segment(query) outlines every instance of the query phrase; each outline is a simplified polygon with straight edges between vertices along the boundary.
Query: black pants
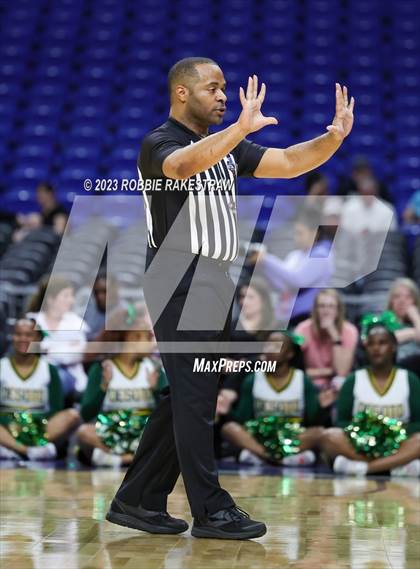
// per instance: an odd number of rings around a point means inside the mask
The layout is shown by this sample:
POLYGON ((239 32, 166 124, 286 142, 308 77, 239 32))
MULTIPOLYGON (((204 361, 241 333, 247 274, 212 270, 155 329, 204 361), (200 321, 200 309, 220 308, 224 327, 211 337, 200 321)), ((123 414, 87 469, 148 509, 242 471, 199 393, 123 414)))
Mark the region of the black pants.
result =
MULTIPOLYGON (((228 493, 220 487, 214 453, 214 421, 220 374, 211 371, 201 373, 193 372, 194 359, 203 357, 212 362, 221 356, 216 353, 165 353, 160 351, 169 386, 148 421, 135 456, 117 493, 117 497, 126 503, 135 506, 139 505, 151 510, 164 511, 167 507, 167 498, 173 489, 181 471, 192 514, 196 518, 233 505, 234 501, 228 493)), ((196 257, 153 327, 158 344, 163 341, 191 341, 220 342, 228 340, 231 322, 233 283, 228 274, 226 265, 196 257), (195 307, 191 312, 193 320, 201 317, 199 307, 210 307, 213 315, 217 314, 224 319, 225 324, 222 330, 176 330, 189 291, 189 299, 195 307), (205 264, 192 288, 191 282, 198 261, 205 264)), ((153 320, 152 296, 159 296, 159 289, 172 274, 177 264, 185 260, 185 254, 173 252, 157 269, 148 269, 143 290, 153 320)))

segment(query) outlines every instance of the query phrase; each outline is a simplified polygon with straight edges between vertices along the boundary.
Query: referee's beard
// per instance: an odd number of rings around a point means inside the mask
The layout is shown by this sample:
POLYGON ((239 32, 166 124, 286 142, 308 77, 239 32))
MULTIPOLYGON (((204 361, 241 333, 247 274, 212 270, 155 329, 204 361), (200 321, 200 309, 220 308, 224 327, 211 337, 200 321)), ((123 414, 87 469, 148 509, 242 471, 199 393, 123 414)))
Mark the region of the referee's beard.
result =
POLYGON ((204 105, 193 93, 191 93, 185 110, 185 115, 191 119, 195 123, 197 123, 207 128, 212 125, 219 125, 223 123, 225 110, 226 110, 226 104, 221 101, 212 101, 211 106, 204 105))
POLYGON ((202 111, 201 113, 193 112, 189 115, 192 119, 195 124, 200 124, 203 128, 207 129, 211 126, 217 126, 222 124, 224 119, 224 115, 214 109, 206 113, 202 111))

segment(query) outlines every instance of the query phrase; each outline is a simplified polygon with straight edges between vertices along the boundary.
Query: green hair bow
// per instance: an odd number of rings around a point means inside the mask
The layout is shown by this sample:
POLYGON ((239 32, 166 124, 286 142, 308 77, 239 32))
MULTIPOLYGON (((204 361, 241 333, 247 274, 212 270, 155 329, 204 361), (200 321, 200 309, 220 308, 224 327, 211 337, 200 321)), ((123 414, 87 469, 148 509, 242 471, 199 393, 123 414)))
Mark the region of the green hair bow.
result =
POLYGON ((401 324, 398 320, 394 312, 390 311, 385 311, 378 315, 372 313, 368 313, 363 316, 360 322, 361 330, 361 338, 365 340, 370 329, 376 325, 382 326, 392 333, 402 328, 401 324))

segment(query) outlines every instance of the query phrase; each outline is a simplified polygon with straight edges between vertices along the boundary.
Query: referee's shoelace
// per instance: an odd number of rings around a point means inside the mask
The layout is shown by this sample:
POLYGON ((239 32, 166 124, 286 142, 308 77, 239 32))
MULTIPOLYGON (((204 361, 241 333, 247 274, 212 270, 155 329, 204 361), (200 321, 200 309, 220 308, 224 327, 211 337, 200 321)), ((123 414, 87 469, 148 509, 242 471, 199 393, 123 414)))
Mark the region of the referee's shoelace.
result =
POLYGON ((240 521, 244 519, 244 518, 248 519, 250 518, 249 514, 237 506, 233 506, 227 510, 225 518, 230 518, 231 521, 240 521))

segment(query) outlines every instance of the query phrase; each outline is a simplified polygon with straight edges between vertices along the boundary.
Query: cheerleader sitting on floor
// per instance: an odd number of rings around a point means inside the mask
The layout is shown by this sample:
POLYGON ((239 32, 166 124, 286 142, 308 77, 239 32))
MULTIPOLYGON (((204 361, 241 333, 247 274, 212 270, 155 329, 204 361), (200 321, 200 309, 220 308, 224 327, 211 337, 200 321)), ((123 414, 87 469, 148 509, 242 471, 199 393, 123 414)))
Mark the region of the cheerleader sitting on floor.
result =
POLYGON ((31 342, 39 342, 42 338, 34 320, 24 318, 17 321, 13 330, 13 352, 0 360, 0 458, 9 460, 18 459, 41 460, 54 459, 57 454, 57 445, 66 441, 72 431, 80 422, 79 413, 74 409, 64 409, 64 397, 57 369, 47 361, 46 357, 27 352, 31 342))
POLYGON ((107 339, 121 350, 112 358, 93 365, 89 372, 88 385, 81 404, 81 414, 84 422, 95 421, 92 423, 82 425, 77 432, 80 446, 79 457, 81 461, 91 463, 97 466, 114 466, 127 465, 131 463, 145 424, 156 404, 157 393, 167 384, 162 368, 148 356, 155 346, 149 320, 144 305, 129 305, 127 309, 118 309, 118 318, 113 317, 114 323, 120 319, 120 326, 115 326, 119 331, 109 331, 107 339))
POLYGON ((336 473, 363 475, 391 471, 392 475, 409 476, 418 476, 420 471, 420 380, 415 374, 395 366, 397 343, 395 335, 389 328, 386 321, 380 322, 377 317, 370 323, 365 323, 366 328, 362 335, 369 364, 366 368, 359 369, 348 377, 341 389, 338 404, 337 428, 327 429, 322 438, 322 445, 325 451, 334 462, 333 468, 336 473))
POLYGON ((222 435, 233 444, 243 450, 239 457, 240 462, 250 462, 254 464, 265 462, 286 465, 308 465, 315 462, 315 455, 313 451, 317 448, 323 431, 322 425, 326 419, 327 409, 334 401, 336 396, 334 389, 326 389, 319 394, 311 381, 302 370, 295 367, 301 355, 297 337, 291 336, 277 331, 270 334, 266 343, 263 356, 266 361, 276 361, 276 369, 273 374, 260 371, 254 372, 245 377, 241 389, 239 400, 222 428, 222 435), (280 341, 283 345, 278 352, 280 341))

